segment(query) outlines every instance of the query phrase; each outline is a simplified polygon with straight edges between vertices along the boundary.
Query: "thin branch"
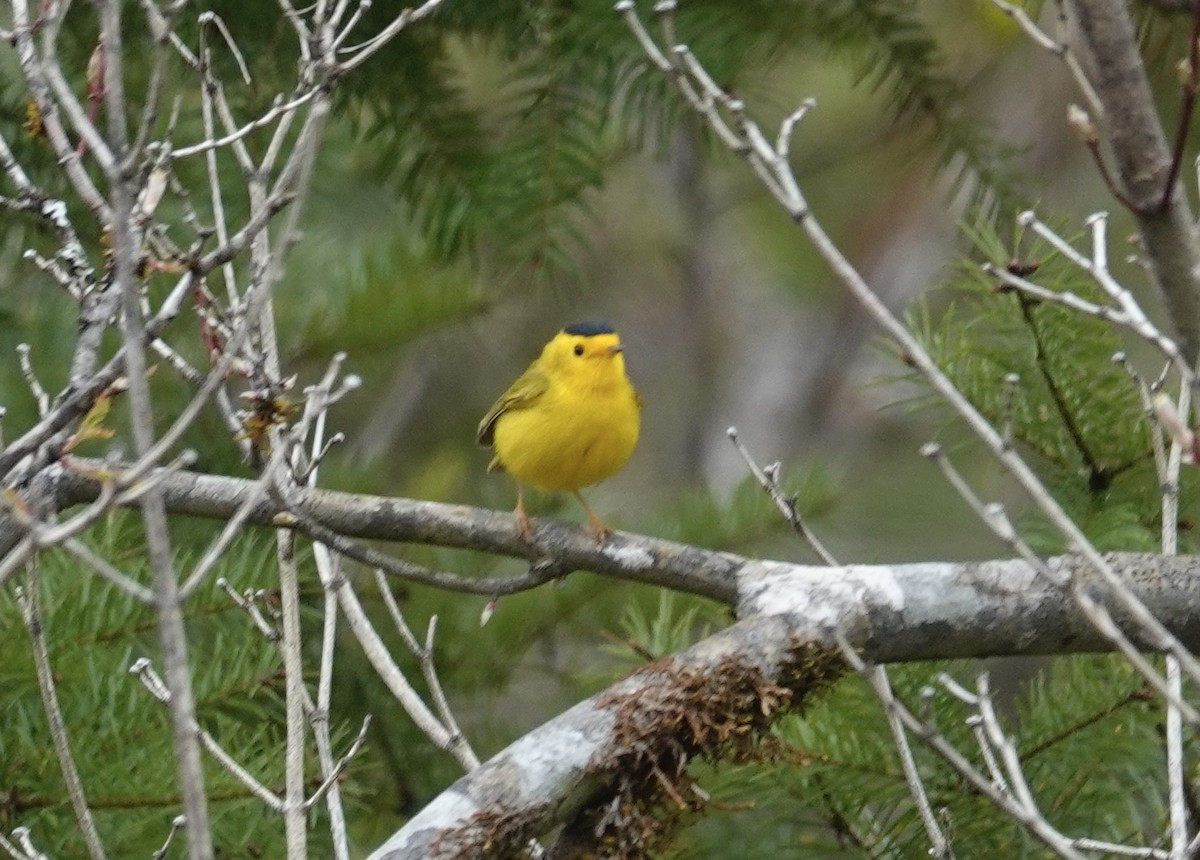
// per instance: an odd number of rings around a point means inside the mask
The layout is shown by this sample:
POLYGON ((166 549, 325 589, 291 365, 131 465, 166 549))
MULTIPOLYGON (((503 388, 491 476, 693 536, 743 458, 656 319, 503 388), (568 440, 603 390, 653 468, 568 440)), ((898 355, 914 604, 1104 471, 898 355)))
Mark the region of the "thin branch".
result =
POLYGON ((838 563, 807 525, 797 509, 797 497, 785 495, 779 481, 779 463, 773 464, 769 467, 770 473, 759 466, 739 438, 737 428, 731 426, 726 433, 758 483, 764 490, 792 528, 814 551, 826 564, 833 565, 838 563))
MULTIPOLYGON (((320 663, 318 672, 317 697, 314 710, 310 717, 322 773, 327 777, 335 771, 329 728, 329 718, 337 631, 338 605, 336 591, 326 585, 323 589, 323 622, 320 663)), ((332 779, 325 794, 330 820, 330 830, 336 860, 349 860, 349 850, 344 811, 337 779, 332 779)), ((315 562, 322 584, 336 580, 339 576, 333 569, 334 563, 326 547, 317 543, 313 549, 315 562)))
POLYGON ((1090 588, 1082 584, 1079 579, 1066 577, 1037 556, 1015 530, 1001 505, 997 504, 984 505, 936 443, 931 443, 922 447, 922 454, 935 460, 958 493, 1000 539, 1006 542, 1041 576, 1060 587, 1068 587, 1086 617, 1129 661, 1151 686, 1177 707, 1194 726, 1200 724, 1200 712, 1174 693, 1166 680, 1113 620, 1111 614, 1097 599, 1090 588))
MULTIPOLYGON (((1165 724, 1168 784, 1168 803, 1171 836, 1172 860, 1189 856, 1189 819, 1186 798, 1186 770, 1183 726, 1180 711, 1168 699, 1165 724)), ((1161 545, 1164 555, 1174 555, 1178 549, 1179 480, 1184 450, 1181 440, 1174 438, 1164 468, 1159 474, 1162 503, 1161 545)), ((1167 682, 1175 698, 1183 698, 1182 677, 1179 663, 1169 655, 1166 659, 1167 682)), ((1177 405, 1178 414, 1190 415, 1191 385, 1182 384, 1177 405)), ((1152 432, 1161 445, 1161 435, 1157 428, 1152 426, 1152 432)), ((1200 1, 1196 5, 1196 21, 1200 22, 1200 1)), ((1193 63, 1197 35, 1193 32, 1193 63)))
MULTIPOLYGON (((329 813, 329 826, 335 860, 349 860, 349 849, 344 810, 337 776, 356 749, 352 748, 339 762, 334 763, 329 726, 329 714, 337 640, 338 605, 337 596, 332 588, 323 587, 323 621, 316 701, 309 715, 321 771, 326 780, 309 802, 310 806, 323 796, 329 813)), ((292 433, 292 439, 297 441, 295 453, 302 453, 302 444, 311 429, 313 454, 305 481, 310 488, 316 485, 321 458, 320 454, 331 397, 331 390, 345 359, 344 353, 336 353, 332 358, 321 381, 308 392, 304 413, 292 433)), ((331 555, 323 545, 317 543, 313 549, 318 575, 322 583, 332 582, 338 578, 331 555)), ((368 714, 360 732, 360 739, 365 737, 368 714)))
POLYGON ((478 766, 479 760, 460 729, 447 700, 433 660, 433 642, 437 621, 437 615, 430 616, 424 647, 419 644, 404 619, 382 571, 377 569, 374 573, 376 586, 379 590, 389 614, 410 652, 417 658, 441 721, 454 741, 462 744, 467 770, 478 766))
POLYGON ((1067 115, 1069 125, 1076 130, 1089 153, 1105 186, 1114 199, 1131 212, 1138 214, 1146 214, 1146 210, 1129 197, 1109 170, 1100 143, 1100 139, 1089 115, 1074 104, 1068 106, 1067 115))
POLYGON ((930 842, 929 855, 937 860, 952 860, 955 856, 949 840, 945 835, 930 805, 926 788, 917 766, 903 721, 899 717, 896 706, 896 698, 885 668, 881 666, 874 666, 863 675, 883 707, 895 747, 898 751, 905 779, 913 796, 920 817, 930 842))
POLYGON ((105 580, 123 591, 137 601, 145 605, 152 605, 154 598, 153 592, 117 568, 85 544, 75 539, 68 539, 57 544, 86 564, 105 580))
POLYGON ((32 841, 30 828, 23 826, 19 826, 12 829, 12 836, 20 844, 20 849, 12 849, 5 839, 4 846, 19 860, 51 860, 48 856, 37 849, 32 841))
MULTIPOLYGON (((904 727, 887 706, 887 702, 894 694, 886 668, 879 666, 869 673, 868 679, 875 694, 884 704, 890 732, 900 760, 906 783, 913 797, 930 842, 930 855, 941 860, 952 860, 954 853, 929 803, 927 789, 917 767, 904 727)), ((795 497, 785 497, 779 482, 780 463, 775 463, 761 469, 740 439, 736 427, 729 427, 727 434, 755 478, 772 499, 777 508, 798 535, 812 547, 827 565, 836 566, 838 562, 801 519, 797 510, 795 497)), ((792 130, 787 121, 780 135, 777 152, 786 153, 786 144, 792 130)), ((803 112, 793 115, 798 122, 803 112)))
POLYGON ((16 345, 20 370, 29 388, 37 406, 39 418, 44 418, 50 410, 50 398, 38 379, 30 359, 31 346, 23 342, 16 345))
POLYGON ((445 0, 428 0, 416 7, 405 8, 391 23, 368 41, 360 45, 342 49, 351 56, 340 64, 340 72, 347 72, 360 65, 381 49, 406 27, 435 13, 445 0))
POLYGON ((993 4, 1005 14, 1012 18, 1034 43, 1061 59, 1067 67, 1093 115, 1103 119, 1104 109, 1096 92, 1074 53, 1070 49, 1066 42, 1058 42, 1037 25, 1023 8, 1005 0, 992 0, 993 4))
POLYGON ((170 829, 162 845, 152 856, 152 860, 164 860, 168 853, 172 841, 179 830, 186 826, 186 818, 182 815, 177 815, 172 819, 170 829))
MULTIPOLYGON (((167 706, 171 718, 173 746, 184 813, 189 823, 186 833, 191 860, 207 860, 214 855, 203 769, 195 730, 196 713, 186 635, 164 501, 157 486, 140 499, 148 559, 153 578, 160 647, 170 697, 167 706)), ((141 237, 134 216, 135 196, 132 182, 122 177, 112 185, 113 275, 121 306, 120 322, 128 381, 129 421, 136 455, 142 457, 154 444, 153 406, 147 380, 144 347, 146 333, 139 299, 137 269, 140 259, 141 237)), ((120 6, 111 0, 100 5, 101 43, 105 51, 105 82, 111 143, 120 158, 126 154, 127 136, 120 47, 120 6)))
POLYGON ((305 810, 311 810, 335 785, 342 773, 364 744, 371 719, 369 713, 364 718, 358 734, 344 755, 330 768, 327 776, 305 803, 305 810))
POLYGON ((276 533, 276 557, 280 586, 281 637, 279 647, 283 660, 285 691, 285 719, 286 735, 284 755, 285 775, 283 810, 287 856, 290 860, 305 860, 307 853, 307 805, 305 801, 305 740, 303 702, 305 698, 300 624, 299 571, 295 563, 294 534, 280 528, 276 533))
POLYGON ((1018 302, 1021 313, 1029 329, 1035 347, 1035 364, 1049 393, 1060 420, 1088 471, 1088 487, 1093 492, 1100 492, 1107 488, 1112 480, 1112 472, 1100 463, 1084 436, 1062 390, 1055 379, 1049 366, 1049 356, 1040 327, 1033 311, 1034 303, 1023 296, 1018 296, 1018 302))
MULTIPOLYGON (((190 728, 201 746, 228 772, 241 783, 270 810, 279 814, 283 813, 283 801, 260 782, 243 767, 206 731, 194 722, 190 728)), ((161 703, 169 707, 173 694, 162 677, 158 675, 149 659, 142 657, 134 661, 129 668, 129 673, 135 675, 151 695, 161 703)))
POLYGON ((198 154, 221 149, 245 137, 255 130, 268 126, 277 119, 296 110, 309 102, 319 93, 315 90, 308 90, 287 101, 278 101, 264 113, 233 131, 218 138, 209 137, 198 143, 177 148, 171 151, 171 158, 176 161, 198 154))
POLYGON ((58 698, 56 683, 45 636, 44 619, 41 612, 36 560, 28 565, 25 585, 16 589, 16 600, 30 638, 38 685, 53 747, 64 781, 73 812, 92 860, 104 860, 107 856, 96 827, 70 743, 58 698))
MULTIPOLYGON (((1081 253, 1048 225, 1041 221, 1031 209, 1018 215, 1018 224, 1032 228, 1073 264, 1091 275, 1098 286, 1119 305, 1121 316, 1112 318, 1114 322, 1119 322, 1158 348, 1175 366, 1183 379, 1194 380, 1195 373, 1180 347, 1151 322, 1130 291, 1113 278, 1107 266, 1104 236, 1107 220, 1107 214, 1099 211, 1088 217, 1087 224, 1091 227, 1093 239, 1093 252, 1091 256, 1081 253)), ((1016 284, 1001 274, 1003 280, 1016 284)))
MULTIPOLYGON (((1086 860, 1073 846, 1069 839, 1055 829, 1035 808, 1031 809, 1015 802, 1013 798, 976 769, 935 727, 920 719, 898 698, 892 697, 888 703, 892 711, 908 730, 918 736, 936 753, 940 756, 975 789, 1059 856, 1073 860, 1086 860)), ((872 666, 861 658, 847 640, 839 632, 838 639, 843 655, 855 670, 867 676, 872 666)))
POLYGON ((365 655, 385 685, 421 731, 439 748, 452 754, 466 770, 470 768, 473 757, 467 750, 461 736, 455 738, 429 710, 398 667, 363 609, 347 578, 341 577, 336 580, 324 583, 325 587, 334 589, 349 627, 362 647, 365 655))
POLYGON ((34 27, 29 16, 28 0, 13 0, 13 42, 31 96, 38 108, 41 124, 65 174, 77 194, 101 224, 112 223, 112 211, 82 165, 80 156, 68 138, 61 124, 48 80, 43 58, 39 55, 33 39, 34 27))

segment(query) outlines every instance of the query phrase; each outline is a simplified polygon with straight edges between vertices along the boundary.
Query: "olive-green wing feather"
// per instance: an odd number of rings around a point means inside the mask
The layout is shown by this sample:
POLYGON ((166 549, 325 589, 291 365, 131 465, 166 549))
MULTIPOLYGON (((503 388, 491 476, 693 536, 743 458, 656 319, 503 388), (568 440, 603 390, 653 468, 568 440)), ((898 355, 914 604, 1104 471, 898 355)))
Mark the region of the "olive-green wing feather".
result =
POLYGON ((506 412, 531 407, 548 390, 549 381, 545 373, 535 366, 530 366, 498 399, 483 418, 478 426, 476 438, 478 444, 487 446, 493 443, 495 425, 500 416, 506 412))

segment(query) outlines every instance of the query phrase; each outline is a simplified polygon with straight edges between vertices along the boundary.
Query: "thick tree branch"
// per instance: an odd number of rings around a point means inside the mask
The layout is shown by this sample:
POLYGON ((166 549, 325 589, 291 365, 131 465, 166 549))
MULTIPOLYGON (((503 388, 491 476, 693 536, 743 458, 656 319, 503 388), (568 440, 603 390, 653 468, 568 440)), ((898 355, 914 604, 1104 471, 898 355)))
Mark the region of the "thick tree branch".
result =
POLYGON ((675 805, 692 793, 685 763, 696 756, 714 757, 746 750, 753 744, 751 728, 764 725, 786 706, 797 707, 843 672, 841 657, 827 645, 812 646, 791 637, 789 618, 761 617, 732 626, 680 653, 658 660, 543 725, 460 779, 370 855, 370 860, 514 856, 528 839, 561 824, 567 825, 559 842, 592 842, 592 853, 550 849, 551 856, 635 856, 615 850, 632 840, 637 844, 655 799, 669 798, 675 805), (605 839, 606 851, 597 852, 600 839, 605 839))
MULTIPOLYGON (((494 856, 506 856, 526 840, 563 823, 576 830, 582 817, 593 833, 621 827, 620 815, 608 822, 600 810, 626 808, 626 801, 653 803, 655 781, 638 776, 653 753, 659 773, 676 775, 674 755, 719 757, 730 750, 706 731, 717 713, 759 727, 783 708, 799 708, 843 671, 835 642, 839 629, 872 662, 887 662, 1010 654, 1107 650, 1112 646, 1082 614, 1063 576, 1055 584, 1023 562, 943 563, 832 568, 747 560, 739 573, 739 615, 746 619, 678 654, 659 660, 529 733, 447 789, 371 855, 374 860, 427 857, 478 856, 490 840, 494 856), (647 793, 630 799, 629 791, 647 793)), ((1139 598, 1190 648, 1200 644, 1200 620, 1188 609, 1200 595, 1200 560, 1119 554, 1109 560, 1129 578, 1139 598)), ((1050 560, 1051 567, 1063 574, 1082 562, 1073 556, 1050 560)), ((1083 574, 1090 588, 1102 588, 1099 576, 1083 574)), ((671 783, 678 794, 687 788, 671 783)))
MULTIPOLYGON (((416 543, 486 551, 517 558, 554 559, 563 571, 590 570, 697 594, 732 604, 736 601, 735 572, 746 560, 736 555, 705 550, 683 544, 616 533, 599 547, 589 531, 547 519, 538 519, 531 545, 519 539, 511 514, 460 505, 351 494, 319 489, 296 489, 292 500, 298 510, 341 535, 363 539, 416 543)), ((256 480, 183 472, 167 474, 152 472, 172 513, 225 520, 232 516, 259 485, 256 480)), ((103 488, 100 476, 112 469, 101 461, 74 459, 72 468, 60 469, 56 483, 57 503, 60 508, 94 499, 103 488)), ((251 524, 276 527, 297 527, 296 517, 284 511, 267 496, 250 508, 245 520, 251 524)))
MULTIPOLYGON (((379 849, 377 857, 472 856, 484 850, 515 850, 531 837, 565 824, 564 839, 583 839, 598 830, 617 841, 666 796, 674 803, 692 797, 684 763, 694 757, 740 753, 730 737, 759 737, 768 717, 787 707, 798 707, 842 670, 831 641, 840 630, 873 662, 1109 650, 1112 644, 1088 618, 1073 594, 1078 587, 1103 600, 1106 582, 1077 555, 1050 559, 1047 576, 1025 560, 829 567, 756 560, 640 536, 620 535, 600 547, 584 529, 543 519, 535 535, 535 549, 564 570, 580 568, 706 595, 733 605, 744 620, 690 650, 656 663, 546 724, 458 782, 379 849)), ((354 537, 486 550, 520 557, 530 549, 517 538, 510 515, 470 507, 313 490, 298 492, 293 502, 308 515, 354 537)), ((1188 609, 1200 601, 1200 558, 1113 554, 1105 561, 1128 582, 1136 597, 1188 648, 1200 647, 1200 618, 1188 609)), ((161 476, 161 492, 175 514, 228 518, 258 484, 250 480, 177 472, 161 476)), ((57 501, 63 505, 87 500, 100 491, 99 482, 80 469, 61 473, 57 501)), ((249 521, 267 527, 292 527, 297 520, 264 498, 249 512, 249 521)), ((1135 643, 1147 647, 1138 627, 1110 606, 1135 643)))
MULTIPOLYGON (((307 489, 295 491, 295 503, 305 513, 341 534, 364 539, 478 550, 512 557, 550 559, 561 571, 585 570, 709 597, 734 607, 740 617, 797 612, 815 622, 854 630, 867 621, 866 656, 874 662, 1109 650, 1112 646, 1099 634, 1073 598, 1071 580, 1078 576, 1082 588, 1103 601, 1107 592, 1106 584, 1080 556, 1062 556, 1046 562, 1054 581, 1023 560, 826 567, 756 559, 619 531, 601 546, 585 528, 540 518, 531 548, 517 537, 511 514, 460 505, 307 489)), ((1188 609, 1200 603, 1200 557, 1115 553, 1104 557, 1151 612, 1189 648, 1200 647, 1200 618, 1188 609)), ((156 476, 166 507, 175 514, 221 519, 230 518, 258 484, 252 480, 179 471, 156 476)), ((62 469, 55 487, 59 507, 90 501, 100 493, 103 463, 76 460, 90 469, 62 469)), ((247 523, 270 527, 295 527, 296 519, 264 497, 248 512, 247 523)), ((1137 626, 1129 626, 1129 636, 1144 647, 1148 644, 1137 626)), ((1119 607, 1109 607, 1119 624, 1126 620, 1119 607)))

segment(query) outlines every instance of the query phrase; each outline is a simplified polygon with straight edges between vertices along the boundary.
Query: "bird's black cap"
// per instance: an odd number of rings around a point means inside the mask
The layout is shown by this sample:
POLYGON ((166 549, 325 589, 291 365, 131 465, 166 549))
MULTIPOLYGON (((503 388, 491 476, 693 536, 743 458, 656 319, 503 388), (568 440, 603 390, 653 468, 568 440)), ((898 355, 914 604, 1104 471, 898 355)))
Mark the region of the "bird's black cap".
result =
POLYGON ((608 322, 579 322, 568 326, 564 329, 565 333, 572 335, 585 336, 585 337, 603 334, 614 334, 614 329, 608 322))

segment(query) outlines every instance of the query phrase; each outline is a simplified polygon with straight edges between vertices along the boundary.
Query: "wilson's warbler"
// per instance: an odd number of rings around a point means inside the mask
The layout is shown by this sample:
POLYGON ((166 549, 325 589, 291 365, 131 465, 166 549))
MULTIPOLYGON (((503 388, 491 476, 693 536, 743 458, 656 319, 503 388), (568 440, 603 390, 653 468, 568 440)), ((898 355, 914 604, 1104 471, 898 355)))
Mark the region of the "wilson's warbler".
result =
POLYGON ((579 489, 610 477, 626 463, 638 440, 641 402, 627 376, 619 337, 607 323, 578 323, 562 329, 543 349, 540 355, 501 396, 482 419, 477 430, 477 443, 494 447, 495 455, 488 469, 504 468, 517 482, 516 518, 518 534, 528 543, 532 537, 532 523, 523 503, 523 484, 529 484, 543 490, 572 491, 586 510, 590 527, 601 543, 610 532, 580 495, 579 489))

